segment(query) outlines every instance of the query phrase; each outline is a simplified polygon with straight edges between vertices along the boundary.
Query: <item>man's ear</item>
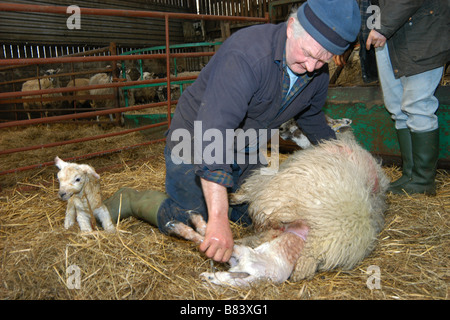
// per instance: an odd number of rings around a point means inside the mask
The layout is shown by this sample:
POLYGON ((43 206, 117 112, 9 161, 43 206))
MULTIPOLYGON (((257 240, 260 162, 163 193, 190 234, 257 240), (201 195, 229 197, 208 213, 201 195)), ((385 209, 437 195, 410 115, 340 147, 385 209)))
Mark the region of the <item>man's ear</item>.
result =
POLYGON ((288 39, 292 37, 293 35, 293 24, 295 19, 292 17, 291 16, 288 20, 287 25, 287 31, 286 29, 287 37, 288 39))

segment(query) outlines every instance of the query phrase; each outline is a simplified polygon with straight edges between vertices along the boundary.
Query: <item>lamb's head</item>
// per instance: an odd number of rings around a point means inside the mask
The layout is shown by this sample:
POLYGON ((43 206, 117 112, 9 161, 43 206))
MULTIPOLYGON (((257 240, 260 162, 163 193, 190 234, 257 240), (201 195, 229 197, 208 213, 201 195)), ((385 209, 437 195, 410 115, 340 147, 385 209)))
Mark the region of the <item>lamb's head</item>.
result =
MULTIPOLYGON (((309 140, 298 125, 296 121, 293 118, 288 121, 282 124, 279 128, 279 133, 281 138, 285 140, 291 140, 295 142, 299 146, 303 149, 305 149, 311 146, 311 144, 309 140)), ((342 134, 346 133, 351 132, 351 126, 352 120, 347 118, 337 119, 333 119, 326 115, 326 119, 327 123, 335 132, 339 139, 342 134)))
POLYGON ((330 118, 330 117, 326 115, 326 118, 327 124, 337 133, 335 134, 344 133, 348 131, 351 130, 351 126, 352 120, 347 118, 336 119, 330 118))
POLYGON ((285 140, 290 140, 294 141, 297 145, 304 149, 309 147, 311 144, 307 137, 299 127, 294 119, 290 119, 290 120, 282 124, 279 128, 279 133, 281 138, 285 140))
POLYGON ((92 176, 96 179, 99 179, 100 177, 91 166, 84 164, 69 163, 62 160, 57 156, 55 159, 55 164, 60 170, 57 175, 60 185, 58 194, 61 199, 65 201, 69 200, 73 195, 78 194, 82 191, 86 182, 89 178, 88 175, 92 176))

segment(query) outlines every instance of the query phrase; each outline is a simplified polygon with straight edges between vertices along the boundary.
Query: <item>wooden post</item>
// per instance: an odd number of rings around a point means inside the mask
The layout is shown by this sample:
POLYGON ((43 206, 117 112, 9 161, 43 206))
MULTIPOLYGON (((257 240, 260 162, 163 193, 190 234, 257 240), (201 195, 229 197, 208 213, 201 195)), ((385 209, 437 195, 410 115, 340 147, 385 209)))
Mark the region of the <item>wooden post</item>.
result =
POLYGON ((221 38, 224 40, 228 38, 231 34, 230 27, 230 22, 226 21, 220 21, 221 33, 221 38))
MULTIPOLYGON (((115 89, 114 87, 115 95, 115 108, 119 108, 120 106, 120 100, 119 89, 117 86, 115 89)), ((117 48, 115 43, 113 42, 111 42, 109 47, 110 55, 116 55, 117 53, 117 48)), ((114 80, 116 73, 117 75, 117 64, 115 61, 112 65, 112 73, 113 77, 112 77, 114 80)), ((121 115, 122 114, 118 113, 114 116, 116 116, 116 121, 117 125, 120 125, 121 123, 121 115)))

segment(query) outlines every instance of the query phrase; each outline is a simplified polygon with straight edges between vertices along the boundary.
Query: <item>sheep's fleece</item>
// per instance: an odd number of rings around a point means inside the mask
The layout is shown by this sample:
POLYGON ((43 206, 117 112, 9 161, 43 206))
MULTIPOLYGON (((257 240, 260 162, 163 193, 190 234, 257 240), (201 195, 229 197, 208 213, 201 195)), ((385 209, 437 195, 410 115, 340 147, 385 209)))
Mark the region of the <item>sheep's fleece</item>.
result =
POLYGON ((264 238, 265 230, 277 229, 299 220, 306 222, 310 229, 305 246, 296 264, 290 279, 294 281, 312 277, 316 272, 328 270, 338 267, 345 269, 353 268, 372 251, 376 243, 376 239, 384 224, 384 212, 386 208, 385 194, 389 181, 380 165, 368 151, 364 150, 355 140, 351 132, 342 136, 339 140, 325 141, 306 150, 299 150, 281 164, 278 173, 271 175, 264 175, 258 170, 245 181, 238 192, 231 196, 231 203, 249 202, 249 213, 253 220, 256 231, 260 236, 243 239, 243 244, 254 247, 268 240, 264 238))

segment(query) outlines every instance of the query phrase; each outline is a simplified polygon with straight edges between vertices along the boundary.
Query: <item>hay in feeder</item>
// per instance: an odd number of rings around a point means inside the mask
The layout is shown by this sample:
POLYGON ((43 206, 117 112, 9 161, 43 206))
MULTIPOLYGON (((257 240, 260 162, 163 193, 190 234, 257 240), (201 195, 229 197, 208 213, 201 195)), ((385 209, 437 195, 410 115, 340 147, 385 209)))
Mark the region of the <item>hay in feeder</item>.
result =
MULTIPOLYGON (((159 230, 141 221, 131 218, 121 221, 116 234, 108 234, 100 230, 91 234, 81 234, 77 225, 66 231, 63 226, 66 203, 57 198, 58 183, 55 178, 57 168, 46 169, 52 171, 21 182, 15 186, 4 189, 1 195, 0 228, 0 299, 182 299, 193 300, 234 299, 448 299, 450 236, 449 230, 450 178, 447 172, 439 171, 437 180, 438 192, 437 197, 389 195, 385 227, 379 236, 379 243, 371 255, 352 271, 337 270, 317 274, 312 280, 295 283, 287 281, 280 285, 264 282, 254 284, 248 288, 218 288, 207 285, 199 279, 199 273, 213 269, 222 270, 227 266, 211 262, 190 242, 162 235, 159 230), (80 277, 79 288, 74 278, 78 270, 80 277), (374 276, 378 269, 380 277, 379 284, 374 276)), ((164 190, 164 174, 163 143, 149 146, 154 157, 149 161, 131 166, 124 165, 120 171, 102 173, 101 183, 104 198, 109 197, 121 187, 129 186, 138 190, 151 189, 164 190)), ((233 224, 232 229, 236 239, 246 235, 250 231, 233 224)), ((385 167, 387 173, 392 179, 401 175, 397 167, 385 167)))

